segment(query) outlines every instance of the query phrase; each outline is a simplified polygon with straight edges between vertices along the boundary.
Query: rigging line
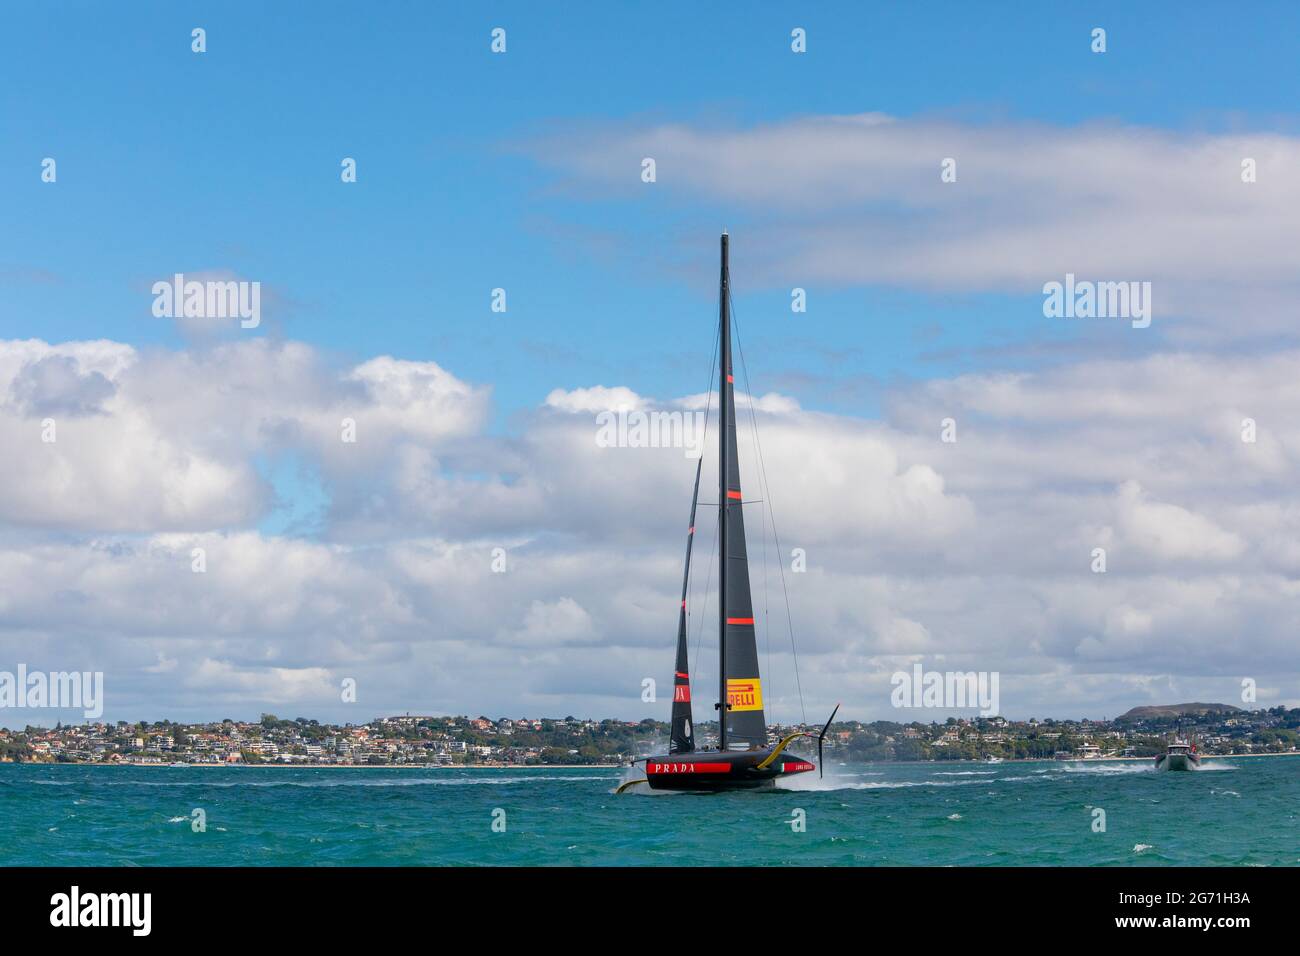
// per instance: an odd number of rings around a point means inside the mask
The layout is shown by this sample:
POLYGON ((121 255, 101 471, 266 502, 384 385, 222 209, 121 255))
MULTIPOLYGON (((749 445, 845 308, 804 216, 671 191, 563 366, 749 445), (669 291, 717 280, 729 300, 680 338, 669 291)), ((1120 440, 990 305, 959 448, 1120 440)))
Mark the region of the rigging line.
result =
MULTIPOLYGON (((700 437, 700 452, 703 457, 706 442, 708 425, 711 408, 712 388, 717 362, 717 353, 720 346, 721 330, 721 318, 719 317, 717 332, 715 336, 713 358, 711 359, 708 386, 706 392, 706 404, 704 429, 700 437)), ((692 614, 695 597, 695 567, 694 562, 690 569, 690 582, 688 594, 687 619, 687 633, 689 637, 689 622, 692 614)), ((709 563, 710 574, 705 587, 705 603, 707 607, 707 591, 711 578, 712 563, 709 563)), ((694 658, 697 667, 699 663, 699 639, 697 638, 696 654, 694 658)), ((703 616, 701 622, 699 633, 702 638, 703 616)), ((717 530, 715 526, 715 540, 717 530)), ((688 661, 688 674, 690 665, 688 661)))
MULTIPOLYGON (((768 525, 763 519, 763 512, 770 509, 766 499, 766 489, 760 488, 765 497, 758 499, 757 503, 764 503, 767 507, 759 510, 763 539, 763 554, 764 640, 766 659, 766 671, 770 685, 773 689, 772 700, 776 700, 778 695, 775 693, 776 673, 772 666, 772 651, 769 597, 769 552, 768 525)), ((739 323, 735 321, 735 311, 729 283, 728 288, 728 300, 735 333, 737 349, 741 361, 751 420, 751 428, 756 450, 758 446, 758 437, 752 389, 749 382, 747 366, 744 357, 739 323)))
MULTIPOLYGON (((711 578, 714 562, 713 552, 716 548, 718 529, 718 523, 715 515, 713 538, 710 547, 710 559, 707 563, 707 570, 704 592, 702 612, 696 638, 694 658, 698 665, 700 661, 700 650, 704 625, 707 615, 703 613, 707 608, 707 600, 711 583, 711 578)), ((704 675, 697 669, 696 673, 697 681, 704 675)))
MULTIPOLYGON (((773 693, 770 695, 774 702, 777 698, 775 672, 772 666, 771 655, 771 630, 769 608, 768 567, 768 523, 764 518, 764 511, 771 511, 769 507, 759 510, 760 522, 763 539, 763 551, 764 643, 767 660, 766 671, 773 693)), ((752 390, 749 385, 747 366, 744 359, 739 326, 736 322, 735 338, 742 365, 742 377, 744 378, 751 419, 751 430, 756 449, 758 446, 758 437, 752 390)), ((760 479, 760 493, 765 494, 765 490, 760 479)), ((734 320, 734 303, 729 301, 734 320)), ((766 503, 764 497, 757 500, 766 503)))
MULTIPOLYGON (((763 568, 764 630, 765 647, 767 662, 766 667, 769 680, 773 689, 773 700, 777 699, 775 673, 772 664, 771 629, 769 607, 769 544, 767 523, 763 519, 763 512, 768 509, 764 500, 765 508, 759 509, 759 513, 763 536, 763 568)), ((751 426, 755 443, 757 443, 757 431, 753 416, 753 398, 750 392, 751 426)), ((748 380, 746 386, 748 392, 748 380)))
MULTIPOLYGON (((760 522, 763 539, 763 551, 764 643, 767 660, 766 672, 773 692, 770 696, 774 702, 777 699, 775 673, 771 663, 771 631, 769 611, 768 569, 768 525, 763 516, 764 509, 760 509, 760 522)), ((756 448, 758 440, 752 390, 749 386, 747 371, 738 323, 736 323, 735 338, 742 365, 742 377, 745 381, 751 420, 751 430, 756 448)), ((760 493, 765 493, 760 478, 760 493)), ((732 307, 732 312, 734 320, 734 303, 730 303, 732 307)))
POLYGON ((763 578, 764 600, 764 625, 765 647, 767 659, 767 671, 770 682, 775 675, 771 661, 771 630, 769 612, 769 592, 768 587, 769 565, 769 555, 767 531, 766 524, 762 522, 762 513, 764 509, 760 509, 760 523, 764 525, 763 530, 763 578))
MULTIPOLYGON (((715 508, 713 538, 710 545, 703 601, 693 656, 697 687, 704 674, 699 669, 702 660, 700 653, 704 623, 707 618, 707 603, 718 533, 718 524, 717 513, 715 508)), ((717 366, 717 359, 721 336, 721 316, 719 316, 713 354, 711 359, 708 386, 706 392, 705 426, 701 439, 701 455, 703 455, 711 409, 712 387, 717 366)), ((689 639, 689 622, 694 609, 695 591, 695 576, 696 566, 693 562, 691 570, 691 578, 689 598, 687 610, 687 634, 689 639)))
MULTIPOLYGON (((770 687, 775 688, 774 672, 771 666, 771 648, 768 597, 768 551, 767 524, 761 521, 763 536, 763 588, 764 606, 763 625, 765 650, 767 657, 766 671, 770 687)), ((734 336, 742 366, 742 376, 745 380, 750 409, 751 424, 757 441, 756 426, 754 422, 752 393, 748 386, 747 366, 745 366, 738 325, 735 321, 734 304, 728 287, 728 302, 731 307, 734 336)), ((764 503, 765 499, 761 497, 756 499, 748 499, 741 502, 742 505, 764 503)))
MULTIPOLYGON (((780 557, 781 551, 779 536, 775 526, 774 508, 771 502, 770 486, 766 475, 765 464, 757 429, 752 390, 749 382, 748 373, 735 314, 734 302, 728 289, 728 300, 733 323, 737 328, 736 339, 738 352, 740 356, 749 402, 757 455, 765 497, 769 503, 768 508, 776 550, 780 557)), ((797 652, 789 603, 787 583, 784 574, 784 560, 780 559, 778 564, 787 614, 787 621, 791 641, 793 662, 803 722, 807 723, 806 711, 802 691, 797 652)))

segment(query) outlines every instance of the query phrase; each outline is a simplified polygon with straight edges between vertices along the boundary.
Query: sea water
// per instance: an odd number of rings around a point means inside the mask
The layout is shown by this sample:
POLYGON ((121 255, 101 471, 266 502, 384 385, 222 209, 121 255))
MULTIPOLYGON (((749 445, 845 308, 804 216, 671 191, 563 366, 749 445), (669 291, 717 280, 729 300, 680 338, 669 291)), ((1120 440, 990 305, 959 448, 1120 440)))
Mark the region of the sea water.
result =
POLYGON ((614 793, 624 773, 616 768, 461 769, 0 765, 0 865, 1119 865, 1295 865, 1300 863, 1300 756, 1208 759, 1199 771, 1158 773, 1151 762, 890 763, 829 766, 825 781, 810 773, 790 781, 790 789, 708 795, 614 793))

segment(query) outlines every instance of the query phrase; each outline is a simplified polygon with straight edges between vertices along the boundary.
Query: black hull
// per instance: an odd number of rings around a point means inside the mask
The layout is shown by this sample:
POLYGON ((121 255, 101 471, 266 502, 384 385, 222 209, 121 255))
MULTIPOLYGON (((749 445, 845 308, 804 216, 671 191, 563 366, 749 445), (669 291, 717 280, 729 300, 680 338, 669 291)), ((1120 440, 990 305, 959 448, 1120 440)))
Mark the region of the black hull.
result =
POLYGON ((646 780, 651 789, 671 791, 716 792, 771 788, 779 778, 815 770, 815 764, 781 752, 772 759, 775 746, 759 750, 723 752, 696 752, 649 757, 646 762, 646 780))

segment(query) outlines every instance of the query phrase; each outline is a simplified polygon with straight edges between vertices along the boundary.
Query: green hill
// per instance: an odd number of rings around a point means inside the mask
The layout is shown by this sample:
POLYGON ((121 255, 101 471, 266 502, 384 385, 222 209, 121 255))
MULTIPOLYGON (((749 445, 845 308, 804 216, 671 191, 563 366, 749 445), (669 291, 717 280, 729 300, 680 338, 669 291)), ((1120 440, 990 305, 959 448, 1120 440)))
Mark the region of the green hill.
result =
POLYGON ((1178 717, 1183 716, 1202 716, 1207 714, 1237 712, 1241 709, 1228 704, 1194 702, 1181 704, 1135 707, 1117 718, 1117 721, 1131 721, 1178 717))

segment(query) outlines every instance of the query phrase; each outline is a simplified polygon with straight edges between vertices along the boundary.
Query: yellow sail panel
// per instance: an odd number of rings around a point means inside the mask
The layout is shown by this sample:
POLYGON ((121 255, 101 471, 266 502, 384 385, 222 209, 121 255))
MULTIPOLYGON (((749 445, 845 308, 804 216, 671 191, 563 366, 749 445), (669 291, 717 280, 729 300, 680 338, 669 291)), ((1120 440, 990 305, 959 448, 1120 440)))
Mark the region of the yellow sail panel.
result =
POLYGON ((763 711, 763 705, 761 681, 758 677, 746 678, 729 678, 727 682, 727 699, 732 712, 749 711, 763 711))

